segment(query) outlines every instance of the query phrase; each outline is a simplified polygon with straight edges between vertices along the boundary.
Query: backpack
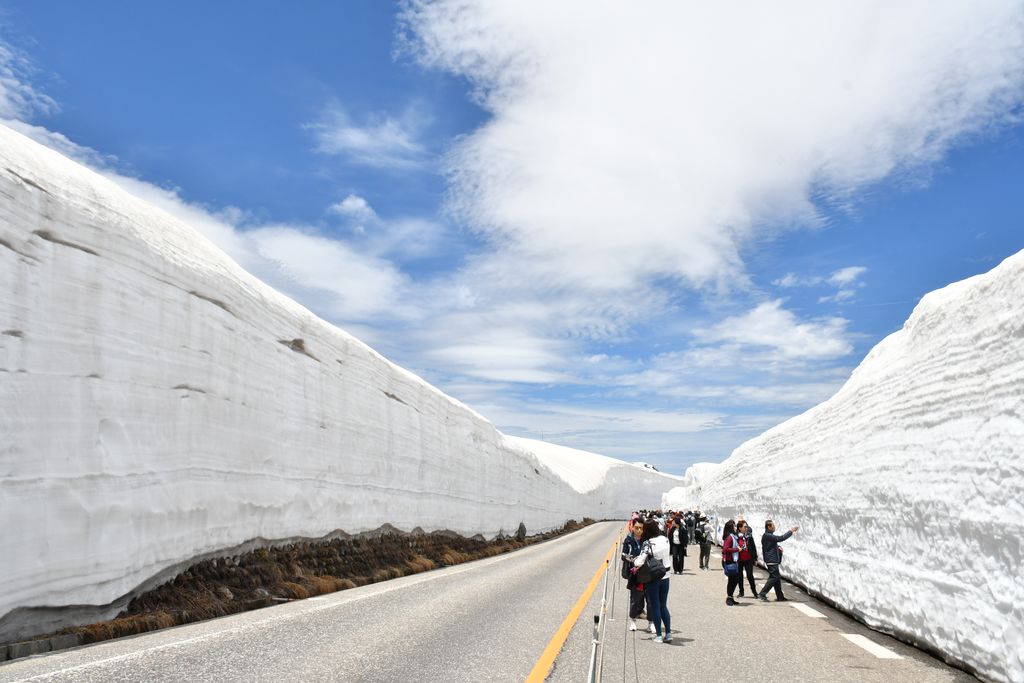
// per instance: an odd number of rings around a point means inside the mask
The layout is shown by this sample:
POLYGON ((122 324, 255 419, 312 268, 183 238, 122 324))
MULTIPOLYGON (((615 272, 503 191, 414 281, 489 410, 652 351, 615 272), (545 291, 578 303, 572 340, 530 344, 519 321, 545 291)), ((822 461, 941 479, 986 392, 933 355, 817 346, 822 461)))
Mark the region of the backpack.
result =
POLYGON ((703 544, 707 542, 707 538, 706 531, 704 525, 700 525, 695 531, 695 539, 699 544, 703 544))
POLYGON ((644 564, 639 567, 635 576, 637 583, 646 584, 659 580, 667 574, 667 569, 661 560, 654 555, 653 547, 648 541, 642 551, 648 553, 644 564))

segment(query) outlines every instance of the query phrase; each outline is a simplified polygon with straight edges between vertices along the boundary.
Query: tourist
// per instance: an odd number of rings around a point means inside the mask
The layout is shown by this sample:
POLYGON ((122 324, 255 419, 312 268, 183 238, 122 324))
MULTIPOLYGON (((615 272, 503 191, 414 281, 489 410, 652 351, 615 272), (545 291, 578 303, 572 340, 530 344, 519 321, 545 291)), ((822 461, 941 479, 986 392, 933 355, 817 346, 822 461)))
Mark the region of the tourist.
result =
POLYGON ((672 521, 669 534, 670 549, 673 573, 679 575, 683 574, 686 554, 686 542, 687 532, 681 517, 677 515, 672 521))
POLYGON ((723 532, 722 559, 723 569, 727 577, 727 596, 726 605, 736 605, 733 595, 740 580, 739 559, 742 548, 741 546, 742 540, 736 533, 736 522, 731 519, 726 522, 723 532))
POLYGON ((778 544, 786 540, 798 531, 799 527, 795 526, 781 536, 775 535, 775 523, 769 519, 765 523, 765 531, 762 537, 762 548, 765 565, 770 576, 758 596, 760 600, 767 601, 767 593, 774 587, 776 601, 787 601, 783 594, 779 567, 782 556, 782 549, 778 544))
MULTIPOLYGON (((671 642, 671 622, 668 608, 669 578, 667 574, 644 585, 648 603, 648 616, 655 628, 655 634, 654 643, 671 642), (664 633, 661 631, 664 624, 664 633)), ((668 540, 661 532, 656 522, 650 521, 643 526, 643 544, 640 555, 633 561, 636 568, 643 566, 648 557, 652 555, 662 563, 666 569, 670 566, 670 553, 668 540)))
POLYGON ((632 568, 632 562, 640 555, 644 525, 641 519, 637 518, 629 527, 630 532, 623 541, 622 551, 623 567, 623 575, 627 582, 626 586, 629 592, 629 622, 628 627, 630 631, 637 631, 636 619, 643 613, 645 606, 645 594, 642 586, 638 586, 632 568))
POLYGON ((692 543, 694 539, 694 534, 697 518, 693 511, 688 511, 685 518, 685 522, 687 530, 687 542, 692 543))
POLYGON ((757 550, 753 540, 751 527, 744 520, 740 519, 737 522, 737 535, 741 538, 743 549, 740 554, 740 560, 739 597, 744 597, 744 575, 749 581, 751 592, 751 598, 756 598, 758 593, 753 572, 753 568, 757 558, 757 550))
POLYGON ((709 567, 711 547, 713 543, 713 539, 714 531, 706 516, 702 515, 695 529, 695 542, 699 544, 700 550, 700 568, 706 571, 709 567))

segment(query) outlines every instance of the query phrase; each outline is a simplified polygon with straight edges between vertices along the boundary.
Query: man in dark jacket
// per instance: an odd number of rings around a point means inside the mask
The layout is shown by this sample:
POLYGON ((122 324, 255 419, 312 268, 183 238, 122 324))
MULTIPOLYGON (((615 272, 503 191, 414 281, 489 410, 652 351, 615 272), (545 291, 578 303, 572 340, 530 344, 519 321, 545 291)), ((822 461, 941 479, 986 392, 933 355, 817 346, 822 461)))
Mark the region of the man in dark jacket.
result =
POLYGON ((776 601, 786 601, 782 591, 779 567, 782 556, 782 550, 778 545, 789 538, 798 531, 799 527, 795 526, 781 536, 775 535, 775 523, 771 520, 767 520, 765 524, 765 532, 762 537, 762 551, 764 561, 769 573, 769 577, 758 596, 760 600, 767 601, 767 594, 773 587, 776 595, 776 601))

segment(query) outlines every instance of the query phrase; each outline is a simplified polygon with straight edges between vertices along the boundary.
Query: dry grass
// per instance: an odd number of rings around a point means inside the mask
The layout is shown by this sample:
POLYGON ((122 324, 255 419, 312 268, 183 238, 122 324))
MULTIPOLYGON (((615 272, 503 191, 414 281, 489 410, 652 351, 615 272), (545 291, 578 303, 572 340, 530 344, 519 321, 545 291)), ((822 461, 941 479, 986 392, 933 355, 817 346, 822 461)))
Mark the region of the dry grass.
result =
POLYGON ((454 565, 469 561, 475 558, 471 554, 462 552, 449 548, 445 548, 441 554, 441 560, 446 565, 454 565))
POLYGON ((398 578, 404 574, 398 567, 384 567, 374 571, 371 576, 372 582, 378 582, 398 578))
POLYGON ((292 599, 304 599, 310 597, 310 592, 302 585, 297 583, 285 581, 278 584, 271 592, 276 593, 281 597, 292 599))
POLYGON ((411 559, 406 561, 406 564, 413 573, 417 573, 434 569, 437 565, 434 561, 422 555, 417 554, 411 559))
POLYGON ((225 615, 271 604, 271 596, 292 599, 301 599, 347 589, 504 553, 578 529, 594 520, 585 519, 583 525, 572 519, 559 530, 529 537, 525 541, 502 537, 489 542, 481 538, 463 538, 449 533, 411 534, 389 532, 374 536, 304 542, 258 549, 238 556, 204 561, 192 566, 168 582, 132 600, 127 609, 115 619, 78 628, 65 629, 64 633, 77 633, 88 643, 140 633, 225 615))
POLYGON ((303 583, 310 595, 321 595, 336 591, 335 584, 332 580, 334 577, 313 576, 311 577, 306 577, 303 583))
POLYGON ((170 614, 164 611, 158 611, 153 613, 117 618, 112 620, 75 629, 68 629, 67 633, 77 633, 81 635, 83 643, 90 643, 152 631, 177 625, 176 619, 170 614))

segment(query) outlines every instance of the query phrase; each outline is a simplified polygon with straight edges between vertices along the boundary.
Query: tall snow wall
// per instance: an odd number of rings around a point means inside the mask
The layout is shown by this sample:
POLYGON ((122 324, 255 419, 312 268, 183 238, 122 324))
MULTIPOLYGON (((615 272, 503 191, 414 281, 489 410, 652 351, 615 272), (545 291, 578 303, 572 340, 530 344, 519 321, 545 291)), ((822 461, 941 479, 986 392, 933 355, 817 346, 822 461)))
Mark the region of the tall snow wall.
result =
POLYGON ((0 642, 113 614, 135 593, 151 587, 194 559, 260 539, 318 538, 340 529, 353 534, 391 524, 401 529, 450 530, 466 535, 514 533, 522 522, 531 533, 552 529, 574 517, 614 518, 655 501, 679 479, 619 462, 601 462, 599 478, 573 486, 523 441, 512 442, 481 416, 252 277, 190 227, 125 192, 110 181, 0 125, 0 517, 5 525, 0 565, 0 642))
POLYGON ((700 462, 687 468, 679 485, 665 492, 662 497, 662 508, 669 510, 687 510, 700 509, 702 492, 704 483, 713 477, 719 471, 720 463, 700 462))
POLYGON ((1024 528, 1024 251, 989 272, 927 294, 901 329, 877 344, 834 397, 737 448, 701 490, 701 506, 716 513, 720 522, 741 512, 760 534, 765 518, 773 518, 781 531, 797 523, 802 529, 788 542, 782 572, 872 625, 926 647, 990 680, 1024 682, 1024 582, 1021 578, 1024 528))

